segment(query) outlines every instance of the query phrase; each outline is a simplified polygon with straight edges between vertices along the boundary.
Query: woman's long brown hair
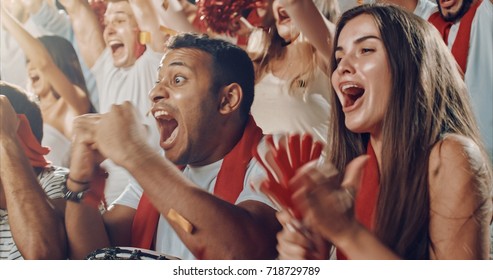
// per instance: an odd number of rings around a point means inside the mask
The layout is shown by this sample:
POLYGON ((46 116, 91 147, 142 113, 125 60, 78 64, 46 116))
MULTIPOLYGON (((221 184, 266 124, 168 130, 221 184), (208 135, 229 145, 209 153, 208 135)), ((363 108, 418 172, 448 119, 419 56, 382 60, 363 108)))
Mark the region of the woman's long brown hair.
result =
MULTIPOLYGON (((344 13, 338 22, 334 45, 335 50, 340 33, 348 21, 362 14, 371 15, 379 29, 386 50, 392 77, 391 97, 383 122, 383 137, 380 172, 380 188, 376 211, 375 232, 379 239, 400 256, 407 259, 429 259, 432 247, 429 236, 430 199, 428 181, 428 161, 432 147, 447 133, 455 133, 471 138, 480 148, 487 163, 482 169, 482 174, 476 174, 491 187, 491 168, 471 108, 467 90, 454 58, 433 26, 415 15, 406 12, 394 6, 376 4, 358 6, 344 13)), ((353 133, 345 127, 345 116, 334 93, 331 97, 331 125, 327 156, 334 163, 342 171, 350 160, 366 152, 369 135, 353 133)), ((333 57, 332 72, 337 66, 333 57)))

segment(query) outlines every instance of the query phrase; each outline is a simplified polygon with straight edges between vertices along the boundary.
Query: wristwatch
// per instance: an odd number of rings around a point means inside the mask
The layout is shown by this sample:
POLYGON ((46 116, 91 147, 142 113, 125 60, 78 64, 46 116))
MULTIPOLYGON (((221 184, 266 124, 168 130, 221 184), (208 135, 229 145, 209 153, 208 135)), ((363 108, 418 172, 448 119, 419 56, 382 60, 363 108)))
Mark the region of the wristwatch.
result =
POLYGON ((78 203, 81 201, 84 196, 84 195, 87 190, 78 192, 74 192, 65 187, 63 189, 64 199, 70 201, 72 201, 78 203))
POLYGON ((84 195, 89 189, 90 188, 87 188, 84 190, 77 192, 72 191, 68 189, 67 184, 67 183, 69 179, 67 174, 66 179, 63 185, 62 192, 64 196, 63 197, 64 199, 68 201, 72 201, 78 203, 83 199, 84 195))

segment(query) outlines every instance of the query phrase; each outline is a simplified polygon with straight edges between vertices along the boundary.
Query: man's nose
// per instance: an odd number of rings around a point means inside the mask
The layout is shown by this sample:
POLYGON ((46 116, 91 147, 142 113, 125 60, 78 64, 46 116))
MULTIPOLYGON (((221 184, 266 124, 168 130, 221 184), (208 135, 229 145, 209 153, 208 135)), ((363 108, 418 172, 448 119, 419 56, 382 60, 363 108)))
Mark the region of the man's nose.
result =
POLYGON ((160 82, 153 87, 149 93, 149 97, 152 102, 155 103, 159 102, 160 100, 165 98, 169 98, 169 94, 165 86, 160 82))

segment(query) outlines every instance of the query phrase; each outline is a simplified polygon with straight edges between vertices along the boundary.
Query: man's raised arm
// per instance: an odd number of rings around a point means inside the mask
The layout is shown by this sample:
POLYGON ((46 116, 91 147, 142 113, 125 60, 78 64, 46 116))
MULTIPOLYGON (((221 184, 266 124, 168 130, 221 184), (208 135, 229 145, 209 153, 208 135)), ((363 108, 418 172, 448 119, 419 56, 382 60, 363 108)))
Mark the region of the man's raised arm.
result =
POLYGON ((151 1, 147 0, 128 0, 131 6, 140 30, 146 32, 150 32, 150 42, 147 42, 152 49, 156 52, 164 52, 165 35, 160 29, 159 19, 157 14, 151 1))
POLYGON ((60 0, 60 2, 65 8, 70 17, 77 42, 84 61, 89 68, 93 66, 97 59, 105 49, 105 44, 102 31, 96 16, 86 0, 60 0))

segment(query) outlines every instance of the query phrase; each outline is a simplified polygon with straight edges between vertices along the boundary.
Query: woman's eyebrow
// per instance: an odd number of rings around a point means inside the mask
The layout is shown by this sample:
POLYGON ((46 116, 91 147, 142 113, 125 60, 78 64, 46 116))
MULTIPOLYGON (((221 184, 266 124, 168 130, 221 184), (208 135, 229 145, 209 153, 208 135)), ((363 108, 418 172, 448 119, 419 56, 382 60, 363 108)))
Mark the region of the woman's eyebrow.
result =
MULTIPOLYGON (((376 39, 381 41, 381 38, 377 36, 373 35, 367 35, 365 36, 360 37, 356 39, 355 39, 353 43, 356 44, 358 44, 369 39, 376 39)), ((343 49, 343 47, 341 46, 337 46, 335 50, 336 52, 338 51, 342 51, 343 49)))

